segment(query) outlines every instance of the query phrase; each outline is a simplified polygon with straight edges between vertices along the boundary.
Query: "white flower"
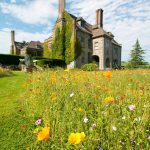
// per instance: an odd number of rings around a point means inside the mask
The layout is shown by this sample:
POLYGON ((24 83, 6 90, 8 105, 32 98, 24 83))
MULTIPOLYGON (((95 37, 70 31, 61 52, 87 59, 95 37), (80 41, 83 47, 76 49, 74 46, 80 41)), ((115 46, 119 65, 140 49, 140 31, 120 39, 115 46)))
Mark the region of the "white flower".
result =
POLYGON ((92 126, 94 129, 96 127, 96 123, 93 123, 92 126))
POLYGON ((150 136, 149 134, 148 139, 150 142, 150 136))
POLYGON ((122 119, 125 120, 126 118, 126 116, 123 116, 122 119))
POLYGON ((135 108, 135 105, 129 105, 128 108, 130 108, 128 109, 132 111, 135 110, 136 106, 135 108))
POLYGON ((113 131, 116 131, 117 129, 114 125, 112 128, 113 131))
POLYGON ((71 92, 70 97, 73 97, 74 95, 74 93, 72 93, 71 92))
POLYGON ((134 119, 136 120, 134 121, 140 122, 141 120, 141 118, 139 117, 134 119))
POLYGON ((88 122, 88 118, 86 116, 84 119, 84 123, 87 123, 88 122))

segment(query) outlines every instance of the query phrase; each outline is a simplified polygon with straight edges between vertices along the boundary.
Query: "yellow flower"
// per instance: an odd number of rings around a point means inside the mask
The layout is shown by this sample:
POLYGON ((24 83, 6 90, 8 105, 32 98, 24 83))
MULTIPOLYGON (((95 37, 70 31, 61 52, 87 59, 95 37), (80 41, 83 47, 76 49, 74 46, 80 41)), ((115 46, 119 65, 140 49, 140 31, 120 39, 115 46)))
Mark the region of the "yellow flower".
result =
POLYGON ((83 112, 84 110, 81 108, 78 109, 79 112, 83 112))
POLYGON ((108 78, 112 77, 112 72, 110 71, 108 71, 104 73, 104 76, 108 78))
POLYGON ((82 131, 80 135, 81 136, 81 140, 82 142, 85 138, 85 133, 83 132, 82 131))
POLYGON ((71 133, 68 139, 68 142, 71 144, 79 144, 83 139, 84 141, 85 136, 84 132, 80 132, 82 133, 71 133))
POLYGON ((37 134, 39 132, 39 128, 36 128, 33 132, 33 134, 37 134))
POLYGON ((38 141, 41 141, 45 139, 49 139, 50 134, 49 136, 50 128, 48 127, 42 128, 42 131, 39 132, 38 135, 38 141))
POLYGON ((68 72, 71 70, 67 69, 63 71, 68 72))
POLYGON ((114 101, 114 98, 112 97, 108 97, 103 100, 107 103, 110 103, 114 101))

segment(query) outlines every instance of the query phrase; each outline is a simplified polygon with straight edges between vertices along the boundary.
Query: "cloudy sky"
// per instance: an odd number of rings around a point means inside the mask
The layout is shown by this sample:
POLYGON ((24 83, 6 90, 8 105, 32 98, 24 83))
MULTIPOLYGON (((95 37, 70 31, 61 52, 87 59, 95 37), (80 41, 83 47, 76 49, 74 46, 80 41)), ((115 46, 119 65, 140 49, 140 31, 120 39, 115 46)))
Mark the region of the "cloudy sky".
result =
MULTIPOLYGON (((66 0, 67 5, 66 8, 69 12, 77 16, 81 16, 87 20, 90 24, 95 24, 95 13, 96 9, 102 8, 104 11, 104 28, 106 31, 110 31, 115 35, 115 39, 123 45, 122 52, 122 60, 127 60, 129 57, 129 53, 131 49, 137 38, 138 38, 142 47, 146 52, 145 59, 150 62, 150 0, 66 0)), ((16 41, 25 41, 38 40, 42 41, 51 35, 51 32, 57 18, 58 10, 58 0, 0 0, 0 53, 9 53, 10 45, 10 31, 15 29, 16 33, 16 41)))

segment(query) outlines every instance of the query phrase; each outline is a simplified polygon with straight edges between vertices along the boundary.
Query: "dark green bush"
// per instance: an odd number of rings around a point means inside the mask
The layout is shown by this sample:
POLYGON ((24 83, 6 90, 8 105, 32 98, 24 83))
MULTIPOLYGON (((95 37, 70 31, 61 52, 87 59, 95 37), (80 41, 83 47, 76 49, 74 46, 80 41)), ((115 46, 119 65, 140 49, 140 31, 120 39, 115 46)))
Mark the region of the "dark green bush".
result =
POLYGON ((60 67, 65 67, 66 66, 65 61, 56 59, 41 59, 37 61, 37 65, 39 65, 39 66, 44 68, 47 67, 51 68, 60 67))
POLYGON ((2 65, 13 66, 14 65, 18 66, 20 62, 19 58, 20 59, 23 59, 25 57, 21 56, 11 55, 4 54, 0 54, 0 64, 2 65))
POLYGON ((98 69, 98 65, 94 63, 89 63, 91 64, 86 64, 81 67, 82 70, 87 71, 97 71, 98 69))

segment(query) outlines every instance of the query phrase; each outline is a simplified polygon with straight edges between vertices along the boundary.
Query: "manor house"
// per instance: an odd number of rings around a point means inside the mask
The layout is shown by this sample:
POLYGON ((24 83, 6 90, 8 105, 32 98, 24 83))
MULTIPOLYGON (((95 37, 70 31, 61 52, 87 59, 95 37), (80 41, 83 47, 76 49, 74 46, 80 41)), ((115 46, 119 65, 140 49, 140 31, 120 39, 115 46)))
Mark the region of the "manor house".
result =
MULTIPOLYGON (((121 66, 121 50, 122 48, 120 44, 114 40, 114 35, 110 32, 106 32, 103 28, 103 10, 99 8, 96 12, 96 23, 97 24, 93 25, 89 23, 81 17, 77 17, 71 14, 68 14, 73 18, 74 22, 74 30, 77 37, 81 44, 82 48, 82 52, 80 56, 75 60, 70 63, 67 67, 70 69, 75 67, 79 68, 83 65, 94 61, 98 64, 100 70, 111 69, 114 67, 117 68, 121 66)), ((55 27, 54 28, 52 36, 45 40, 49 43, 49 47, 51 48, 53 39, 55 35, 55 32, 56 26, 62 24, 63 20, 63 13, 65 10, 65 4, 66 6, 65 0, 59 0, 59 5, 58 16, 55 27)))

